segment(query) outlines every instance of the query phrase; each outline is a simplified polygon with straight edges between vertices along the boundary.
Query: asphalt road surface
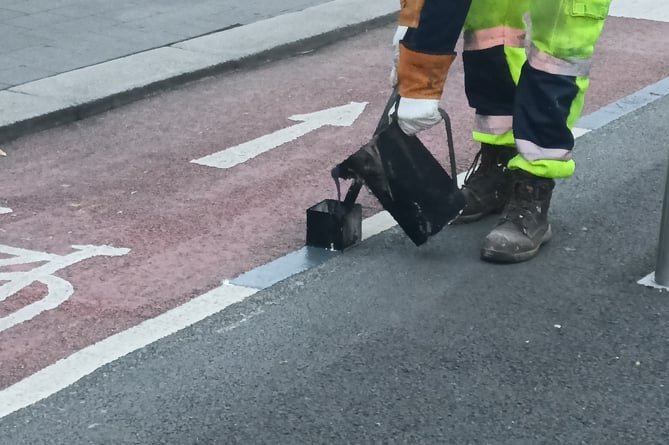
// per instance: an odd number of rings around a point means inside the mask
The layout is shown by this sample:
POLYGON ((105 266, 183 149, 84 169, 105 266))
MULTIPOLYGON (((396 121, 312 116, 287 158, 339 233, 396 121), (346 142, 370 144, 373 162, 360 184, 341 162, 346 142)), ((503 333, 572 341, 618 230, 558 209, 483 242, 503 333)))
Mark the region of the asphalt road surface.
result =
MULTIPOLYGON (((594 443, 667 443, 667 301, 662 292, 636 283, 653 270, 666 169, 669 66, 665 42, 666 21, 610 17, 598 49, 584 115, 600 122, 577 140, 577 174, 557 186, 551 214, 557 236, 532 263, 499 267, 478 261, 478 244, 495 220, 448 228, 423 248, 415 248, 397 228, 383 231, 342 254, 304 251, 305 208, 335 194, 328 170, 370 138, 388 94, 391 26, 374 29, 307 54, 198 81, 94 117, 19 139, 3 146, 0 211, 0 444, 427 443, 479 444, 594 443), (228 163, 232 151, 250 144, 268 151, 228 167, 197 162, 217 152, 228 163), (296 274, 281 274, 298 255, 318 257, 320 265, 296 274)), ((460 170, 465 170, 477 149, 467 136, 472 117, 462 92, 462 68, 455 64, 443 103, 453 120, 460 170)), ((442 132, 438 128, 423 137, 439 159, 447 159, 442 132)), ((380 206, 366 193, 361 199, 365 217, 379 216, 380 206)))

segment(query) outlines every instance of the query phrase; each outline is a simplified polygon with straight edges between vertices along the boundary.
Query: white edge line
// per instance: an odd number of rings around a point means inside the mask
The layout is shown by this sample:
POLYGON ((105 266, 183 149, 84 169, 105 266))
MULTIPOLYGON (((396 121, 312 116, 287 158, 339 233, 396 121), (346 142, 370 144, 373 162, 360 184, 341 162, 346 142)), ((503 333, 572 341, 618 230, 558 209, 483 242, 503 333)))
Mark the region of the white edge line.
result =
POLYGON ((8 214, 13 212, 13 210, 9 208, 1 207, 0 208, 0 214, 8 214))
POLYGON ((362 225, 362 233, 361 238, 363 241, 382 232, 391 228, 397 224, 393 217, 386 211, 382 211, 363 220, 362 225))
POLYGON ((582 128, 573 128, 572 131, 572 133, 575 139, 580 137, 592 131, 593 130, 582 128))
POLYGON ((126 330, 76 352, 71 355, 0 391, 0 418, 40 401, 73 384, 103 366, 128 354, 198 322, 256 293, 258 289, 253 289, 224 283, 224 284, 184 304, 126 330))

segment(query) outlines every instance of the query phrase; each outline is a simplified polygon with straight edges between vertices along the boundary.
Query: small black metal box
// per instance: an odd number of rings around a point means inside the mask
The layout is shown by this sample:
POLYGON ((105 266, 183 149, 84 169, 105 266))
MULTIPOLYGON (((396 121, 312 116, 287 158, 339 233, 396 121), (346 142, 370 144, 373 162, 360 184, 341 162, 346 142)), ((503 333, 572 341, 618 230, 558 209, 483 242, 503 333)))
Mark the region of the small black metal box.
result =
POLYGON ((307 209, 307 227, 306 246, 319 247, 341 251, 361 241, 362 231, 362 208, 360 204, 345 202, 332 199, 326 199, 307 209))

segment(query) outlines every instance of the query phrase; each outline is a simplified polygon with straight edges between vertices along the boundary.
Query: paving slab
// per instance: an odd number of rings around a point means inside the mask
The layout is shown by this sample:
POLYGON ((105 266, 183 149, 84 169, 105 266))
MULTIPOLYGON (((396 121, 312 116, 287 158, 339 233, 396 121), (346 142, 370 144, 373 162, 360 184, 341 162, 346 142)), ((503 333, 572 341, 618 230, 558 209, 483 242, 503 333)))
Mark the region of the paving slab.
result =
MULTIPOLYGON (((18 75, 26 74, 24 70, 37 70, 32 77, 38 76, 47 69, 59 72, 78 66, 82 68, 15 86, 6 90, 7 94, 0 96, 0 143, 25 134, 108 109, 136 100, 159 89, 239 67, 243 64, 256 63, 309 51, 348 35, 394 20, 398 7, 393 0, 337 0, 293 12, 282 11, 282 15, 244 26, 145 51, 146 47, 159 47, 160 35, 154 32, 137 34, 123 24, 114 27, 111 35, 106 31, 106 27, 89 18, 81 19, 85 26, 89 26, 99 34, 123 41, 130 39, 139 46, 138 53, 90 66, 84 62, 98 59, 83 53, 72 53, 70 49, 47 45, 8 53, 8 60, 19 60, 21 71, 6 71, 4 80, 0 71, 0 82, 8 83, 18 75), (38 106, 39 98, 44 98, 44 106, 38 106), (3 97, 8 99, 7 103, 1 103, 3 97)), ((71 22, 64 22, 66 35, 71 22)), ((179 26, 166 26, 165 29, 179 29, 179 26)), ((44 33, 53 33, 51 28, 44 33)))
MULTIPOLYGON (((59 73, 101 62, 99 53, 91 43, 98 41, 98 35, 107 35, 127 42, 129 46, 104 45, 105 61, 173 43, 201 35, 222 30, 233 25, 243 25, 286 13, 299 11, 308 7, 327 2, 327 0, 290 0, 279 3, 268 1, 247 2, 243 5, 228 1, 198 0, 186 3, 167 0, 151 0, 139 2, 134 0, 122 0, 111 2, 100 0, 67 0, 61 1, 25 0, 21 1, 4 2, 0 8, 0 27, 9 32, 3 32, 3 46, 0 50, 0 66, 16 68, 5 56, 22 59, 31 69, 38 63, 43 69, 59 73), (66 57, 46 59, 39 55, 48 47, 61 52, 66 57), (81 57, 67 57, 76 54, 81 57)), ((10 86, 21 84, 34 79, 28 76, 23 78, 17 76, 10 86)))

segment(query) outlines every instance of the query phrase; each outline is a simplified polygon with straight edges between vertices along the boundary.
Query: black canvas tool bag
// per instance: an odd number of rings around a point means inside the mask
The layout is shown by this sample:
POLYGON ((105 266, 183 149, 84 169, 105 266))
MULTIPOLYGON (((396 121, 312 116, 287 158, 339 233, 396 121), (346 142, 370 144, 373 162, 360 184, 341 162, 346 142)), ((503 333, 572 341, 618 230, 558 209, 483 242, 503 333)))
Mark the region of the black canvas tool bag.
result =
POLYGON ((457 186, 456 171, 452 133, 449 117, 444 110, 439 109, 444 121, 451 168, 452 178, 417 137, 406 135, 398 125, 395 112, 389 118, 388 113, 397 100, 396 91, 389 101, 378 125, 372 140, 335 167, 332 171, 340 198, 339 179, 350 179, 354 181, 347 194, 346 202, 350 202, 355 199, 362 183, 364 183, 381 204, 385 210, 389 212, 412 241, 417 245, 422 245, 433 235, 437 233, 460 213, 465 203, 463 195, 457 186))

